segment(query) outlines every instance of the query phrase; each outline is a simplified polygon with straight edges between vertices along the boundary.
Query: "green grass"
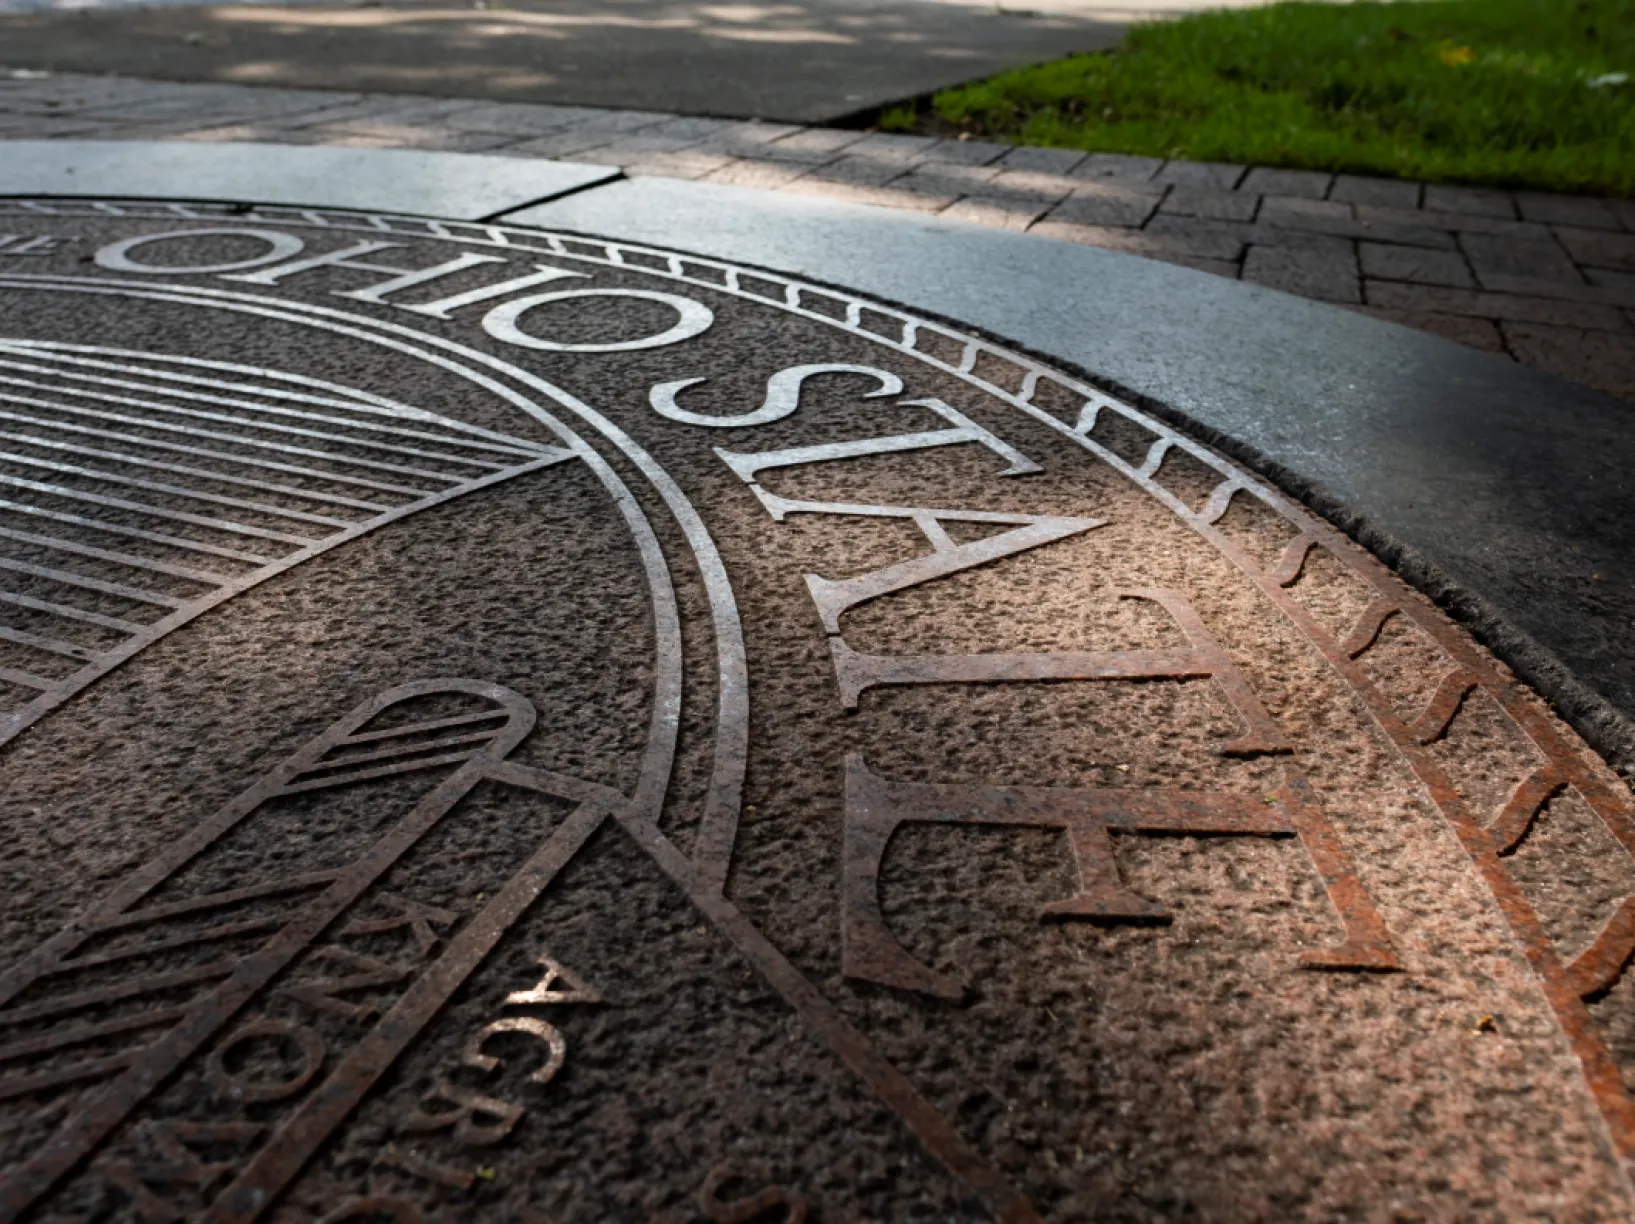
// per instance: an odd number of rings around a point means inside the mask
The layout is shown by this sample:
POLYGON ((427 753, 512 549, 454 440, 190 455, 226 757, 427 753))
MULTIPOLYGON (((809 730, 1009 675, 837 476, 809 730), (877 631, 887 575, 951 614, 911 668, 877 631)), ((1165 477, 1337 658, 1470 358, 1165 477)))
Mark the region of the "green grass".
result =
MULTIPOLYGON (((1118 49, 1021 69, 934 95, 934 120, 983 137, 1037 145, 1562 191, 1635 195, 1635 0, 1405 0, 1397 3, 1279 4, 1259 9, 1209 13, 1134 27, 1118 49)), ((925 126, 913 107, 897 107, 881 117, 887 131, 925 126)))

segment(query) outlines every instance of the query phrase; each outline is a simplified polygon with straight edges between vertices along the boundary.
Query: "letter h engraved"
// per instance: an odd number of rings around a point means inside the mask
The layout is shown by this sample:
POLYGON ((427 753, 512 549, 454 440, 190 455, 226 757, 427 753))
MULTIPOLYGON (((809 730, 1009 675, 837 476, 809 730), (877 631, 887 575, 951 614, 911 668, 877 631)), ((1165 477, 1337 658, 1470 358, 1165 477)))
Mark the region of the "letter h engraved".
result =
MULTIPOLYGON (((1045 916, 1108 921, 1166 922, 1162 908, 1124 888, 1117 875, 1110 833, 1299 837, 1346 932, 1339 944, 1302 955, 1301 966, 1314 969, 1392 971, 1399 967, 1384 925, 1311 788, 1294 764, 1285 765, 1282 785, 1270 799, 1224 793, 963 786, 917 787, 880 781, 857 755, 847 760, 842 936, 844 972, 850 976, 955 999, 963 994, 960 984, 913 959, 886 928, 878 901, 878 876, 888 841, 902 823, 995 824, 1066 830, 1078 870, 1080 888, 1074 897, 1046 907, 1045 916)), ((1221 746, 1221 755, 1244 757, 1289 753, 1292 746, 1188 600, 1174 590, 1124 591, 1123 597, 1153 602, 1164 609, 1187 640, 1185 647, 1139 650, 951 655, 873 655, 856 651, 843 638, 839 621, 848 610, 864 602, 1103 527, 1103 519, 801 500, 773 494, 754 481, 761 468, 836 458, 819 447, 777 454, 777 465, 720 452, 777 522, 794 513, 905 519, 917 525, 933 551, 846 579, 804 576, 829 640, 842 705, 855 710, 863 691, 882 685, 1067 681, 1211 680, 1242 720, 1242 732, 1221 746), (984 539, 957 544, 943 525, 954 521, 1007 527, 984 539)))
POLYGON ((1253 796, 1116 788, 1081 789, 1001 786, 914 784, 884 781, 870 771, 859 753, 846 760, 843 922, 843 968, 847 976, 957 1000, 964 996, 963 984, 920 963, 903 948, 885 925, 878 898, 878 881, 885 849, 897 829, 907 823, 992 825, 1060 829, 1067 832, 1079 879, 1076 895, 1044 905, 1043 917, 1100 922, 1167 922, 1171 916, 1160 906, 1123 886, 1114 863, 1111 832, 1227 835, 1290 836, 1295 831, 1282 807, 1267 806, 1253 796))
MULTIPOLYGON (((1074 896, 1045 904, 1041 917, 1109 923, 1164 923, 1171 918, 1163 907, 1125 887, 1117 872, 1111 834, 1299 837, 1346 932, 1342 943, 1302 956, 1303 968, 1388 971, 1398 968, 1386 929, 1305 779, 1291 763, 1274 795, 1129 788, 1065 788, 901 783, 883 780, 870 771, 860 754, 846 761, 842 917, 843 970, 847 976, 957 1000, 965 994, 963 984, 917 961, 896 939, 885 924, 877 892, 885 850, 898 828, 909 823, 1037 827, 1066 832, 1079 880, 1074 896)), ((853 651, 837 633, 830 642, 845 704, 855 706, 859 693, 875 685, 1081 680, 1208 679, 1217 684, 1242 721, 1244 732, 1219 747, 1222 755, 1246 757, 1290 752, 1290 744, 1188 601, 1174 591, 1150 590, 1124 593, 1163 606, 1189 641, 1180 649, 947 656, 872 656, 853 651)))
MULTIPOLYGON (((855 709, 860 693, 874 686, 915 684, 1172 679, 1214 679, 1245 723, 1245 733, 1222 746, 1223 755, 1248 756, 1289 752, 1291 746, 1257 699, 1244 677, 1213 638, 1192 606, 1178 593, 1164 589, 1121 592, 1123 598, 1149 601, 1164 607, 1189 640, 1187 648, 1173 649, 955 655, 868 655, 853 650, 838 633, 831 637, 831 650, 844 705, 855 709)), ((822 607, 821 579, 807 579, 822 607)))

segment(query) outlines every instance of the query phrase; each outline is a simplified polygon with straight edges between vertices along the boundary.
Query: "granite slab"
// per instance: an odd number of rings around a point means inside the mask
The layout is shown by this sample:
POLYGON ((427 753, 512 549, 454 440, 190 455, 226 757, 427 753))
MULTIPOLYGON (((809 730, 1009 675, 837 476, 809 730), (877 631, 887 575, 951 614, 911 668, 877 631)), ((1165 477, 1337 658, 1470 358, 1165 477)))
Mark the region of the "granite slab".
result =
POLYGON ((154 199, 206 199, 250 204, 278 200, 323 207, 359 208, 476 220, 619 178, 616 168, 563 162, 364 148, 273 146, 229 143, 82 141, 0 141, 0 194, 108 198, 127 194, 154 199))

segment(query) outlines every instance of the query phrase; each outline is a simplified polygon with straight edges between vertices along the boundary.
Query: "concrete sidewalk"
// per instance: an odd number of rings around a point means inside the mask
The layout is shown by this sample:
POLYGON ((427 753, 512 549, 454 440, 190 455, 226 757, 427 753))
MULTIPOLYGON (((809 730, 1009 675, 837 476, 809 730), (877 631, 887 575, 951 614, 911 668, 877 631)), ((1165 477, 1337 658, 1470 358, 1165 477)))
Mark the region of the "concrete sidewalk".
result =
POLYGON ((652 109, 684 114, 799 122, 831 122, 1010 68, 1115 45, 1131 22, 1169 19, 1202 9, 1255 7, 1269 0, 782 0, 769 4, 725 4, 702 0, 457 0, 182 0, 0 0, 0 43, 6 67, 65 72, 111 73, 176 81, 409 93, 505 101, 652 109))
POLYGON ((1014 67, 1112 46, 1122 37, 1125 25, 1075 13, 903 0, 783 0, 771 5, 712 4, 704 0, 412 0, 408 3, 192 5, 5 14, 0 0, 0 62, 9 67, 127 75, 181 81, 422 94, 503 101, 642 108, 676 113, 824 123, 1014 67))
POLYGON ((1131 252, 1269 286, 1400 322, 1635 400, 1635 202, 1438 187, 1405 182, 901 136, 798 125, 720 121, 660 113, 218 86, 181 86, 129 79, 62 76, 0 81, 0 138, 64 137, 242 141, 501 152, 508 156, 564 158, 621 168, 627 174, 702 180, 881 205, 1131 252))

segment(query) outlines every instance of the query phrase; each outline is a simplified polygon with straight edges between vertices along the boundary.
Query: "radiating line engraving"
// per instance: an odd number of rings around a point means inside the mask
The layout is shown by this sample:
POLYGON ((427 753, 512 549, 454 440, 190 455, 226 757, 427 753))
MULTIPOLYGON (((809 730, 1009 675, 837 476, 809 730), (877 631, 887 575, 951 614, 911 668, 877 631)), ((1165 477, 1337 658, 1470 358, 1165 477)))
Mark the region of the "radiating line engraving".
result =
POLYGON ((571 451, 483 429, 319 379, 179 356, 0 338, 0 661, 0 678, 18 695, 0 718, 0 744, 133 654, 216 605, 297 564, 425 508, 574 457, 571 451), (80 602, 100 594, 131 605, 120 617, 87 610, 80 602))
MULTIPOLYGON (((977 1195, 1000 1221, 1028 1222, 1038 1218, 1030 1203, 842 1016, 722 894, 733 849, 747 740, 747 686, 741 630, 729 580, 703 521, 676 484, 628 435, 592 408, 536 376, 477 350, 389 323, 307 304, 171 285, 136 284, 80 278, 10 276, 3 287, 170 302, 301 324, 415 357, 459 375, 508 402, 552 431, 608 488, 637 541, 652 589, 657 643, 654 683, 654 716, 641 776, 633 797, 617 817, 624 828, 805 1021, 811 1030, 882 1100, 945 1169, 977 1195), (716 635, 720 685, 715 761, 704 819, 689 859, 659 830, 657 819, 673 755, 680 682, 680 649, 675 601, 663 554, 642 510, 599 454, 563 426, 540 402, 574 413, 632 460, 674 514, 703 573, 716 635)), ((339 1204, 330 1214, 337 1220, 365 1216, 378 1205, 367 1197, 339 1204)), ((310 1152, 332 1131, 318 1120, 309 1125, 310 1152)), ((382 1200, 377 1209, 391 1215, 401 1207, 416 1219, 408 1205, 382 1200)), ((510 781, 509 763, 499 764, 495 781, 510 781)))

